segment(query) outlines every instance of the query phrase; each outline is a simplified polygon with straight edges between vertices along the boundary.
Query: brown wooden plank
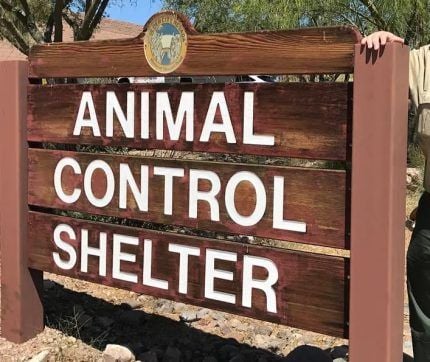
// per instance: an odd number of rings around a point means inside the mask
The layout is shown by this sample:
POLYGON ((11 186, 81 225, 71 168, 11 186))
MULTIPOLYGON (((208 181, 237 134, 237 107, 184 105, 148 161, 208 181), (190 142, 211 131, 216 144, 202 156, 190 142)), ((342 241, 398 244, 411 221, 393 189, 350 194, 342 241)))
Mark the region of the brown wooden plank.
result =
MULTIPOLYGON (((353 64, 354 44, 360 41, 361 36, 356 29, 349 27, 329 27, 325 28, 310 28, 275 32, 271 31, 251 33, 207 34, 188 34, 188 51, 184 62, 172 75, 227 75, 266 74, 299 74, 353 72, 353 64)), ((148 64, 145 58, 143 38, 143 34, 139 37, 132 39, 63 43, 55 43, 34 46, 30 53, 30 77, 100 77, 139 76, 153 76, 158 75, 148 64)))
MULTIPOLYGON (((347 151, 347 129, 351 119, 350 99, 352 95, 350 84, 340 83, 289 84, 251 84, 153 85, 80 85, 30 86, 28 104, 28 140, 38 142, 71 143, 99 145, 122 146, 140 149, 150 148, 217 152, 322 159, 345 160, 347 151), (194 142, 185 141, 185 122, 184 120, 179 141, 171 141, 170 135, 164 120, 164 140, 156 140, 156 95, 162 92, 168 93, 172 111, 175 120, 183 92, 192 92, 194 96, 194 142), (235 133, 236 143, 227 143, 226 137, 221 133, 212 133, 210 142, 200 142, 200 137, 212 97, 215 91, 224 93, 235 133), (127 110, 127 92, 133 92, 135 97, 134 118, 134 137, 128 139, 115 116, 113 137, 106 137, 106 92, 114 92, 125 113, 127 110), (273 135, 275 139, 275 146, 262 146, 243 144, 244 92, 253 92, 254 134, 273 135), (90 127, 85 127, 79 136, 72 136, 84 92, 90 92, 94 103, 101 136, 95 137, 90 127), (149 93, 149 139, 142 139, 141 124, 141 92, 149 93)), ((219 110, 215 122, 222 122, 219 110)))
MULTIPOLYGON (((343 248, 347 246, 345 238, 345 214, 346 176, 345 171, 320 170, 208 162, 200 162, 104 155, 30 149, 29 154, 29 204, 44 207, 78 211, 167 224, 181 225, 199 229, 275 238, 280 239, 343 248), (263 218, 253 226, 238 225, 226 208, 225 196, 226 186, 231 177, 242 171, 251 172, 263 182, 267 197, 267 205, 263 218), (220 191, 216 196, 219 206, 219 222, 211 220, 211 208, 207 201, 198 201, 197 219, 189 217, 189 180, 191 170, 202 170, 214 172, 220 180, 220 191), (115 176, 115 189, 112 200, 104 207, 95 206, 87 199, 88 189, 84 190, 83 178, 89 164, 97 159, 107 163, 115 176), (128 164, 139 186, 141 165, 148 166, 148 212, 140 210, 131 192, 127 192, 128 200, 126 209, 119 209, 119 171, 120 163, 128 164), (282 199, 281 195, 274 196, 274 176, 284 177, 284 219, 306 223, 306 232, 281 230, 273 227, 273 199, 282 199), (57 196, 54 186, 54 172, 59 161, 66 157, 72 158, 79 163, 82 174, 77 176, 70 167, 65 168, 62 177, 62 186, 66 194, 71 194, 75 188, 82 188, 80 197, 74 204, 66 204, 57 196), (172 215, 165 215, 165 185, 164 176, 154 176, 154 167, 183 168, 185 177, 175 177, 173 184, 172 215)), ((244 181, 239 184, 234 196, 236 208, 240 215, 249 216, 254 212, 257 197, 254 186, 248 181, 244 181)), ((106 193, 106 175, 101 171, 96 171, 91 181, 95 196, 101 199, 106 193)), ((212 187, 208 180, 199 180, 198 185, 199 191, 210 191, 212 187)))
MULTIPOLYGON (((283 250, 279 250, 174 234, 162 233, 144 229, 117 226, 31 212, 29 218, 29 267, 105 285, 117 287, 132 291, 220 310, 264 320, 342 337, 348 335, 345 320, 346 287, 345 282, 349 267, 347 259, 283 250), (251 307, 244 307, 242 301, 243 282, 245 256, 262 258, 274 264, 279 276, 273 287, 276 298, 276 312, 268 312, 266 293, 258 289, 253 289, 251 307), (214 290, 234 295, 236 301, 230 302, 213 300, 205 293, 206 259, 208 249, 235 253, 238 262, 218 260, 215 264, 215 268, 234 273, 232 281, 215 279, 214 290), (112 270, 113 259, 118 257, 113 251, 113 234, 137 238, 138 245, 122 245, 121 251, 136 255, 135 262, 120 262, 120 270, 135 275, 136 280, 130 281, 121 280, 112 270), (88 256, 88 271, 81 270, 81 255, 82 229, 88 230, 89 247, 100 248, 100 232, 106 233, 107 244, 106 253, 106 276, 99 275, 99 257, 88 256), (69 270, 61 269, 53 259, 53 253, 58 253, 60 258, 65 261, 69 261, 70 256, 55 244, 54 231, 60 224, 70 226, 75 234, 77 239, 63 232, 60 237, 77 251, 76 264, 69 270), (170 252, 167 247, 172 244, 196 248, 200 255, 188 257, 188 280, 186 293, 179 293, 179 254, 170 252), (151 286, 143 280, 143 259, 148 250, 144 251, 144 239, 152 240, 152 267, 151 276, 168 283, 167 289, 151 286)), ((254 267, 252 278, 265 280, 269 274, 265 267, 254 267)))

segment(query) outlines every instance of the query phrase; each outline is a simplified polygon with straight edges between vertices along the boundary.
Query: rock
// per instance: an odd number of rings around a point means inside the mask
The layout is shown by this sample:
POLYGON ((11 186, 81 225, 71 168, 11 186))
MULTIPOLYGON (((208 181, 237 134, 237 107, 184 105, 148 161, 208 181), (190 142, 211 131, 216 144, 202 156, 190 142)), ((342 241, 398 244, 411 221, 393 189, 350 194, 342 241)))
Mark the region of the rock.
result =
POLYGON ((199 319, 196 312, 189 311, 185 311, 181 313, 180 318, 181 321, 191 323, 196 321, 199 320, 199 319))
POLYGON ((276 334, 276 337, 284 340, 288 340, 290 338, 291 334, 291 332, 285 329, 283 329, 279 330, 276 334))
POLYGON ((220 327, 220 331, 223 336, 230 336, 232 333, 231 327, 230 329, 229 327, 224 325, 225 326, 220 327))
POLYGON ((281 340, 270 338, 269 336, 265 335, 257 334, 254 339, 255 344, 259 347, 264 349, 273 351, 277 351, 281 349, 285 343, 286 342, 281 340))
POLYGON ((47 350, 46 350, 39 353, 30 360, 29 362, 47 362, 49 357, 49 353, 51 353, 47 350))
POLYGON ((260 325, 255 328, 255 333, 260 335, 269 336, 272 332, 272 328, 269 327, 264 325, 260 325))
POLYGON ((157 308, 157 312, 161 314, 170 314, 174 312, 174 307, 172 303, 171 302, 168 302, 164 303, 157 308))
POLYGON ((70 336, 68 337, 67 338, 67 342, 73 344, 77 342, 75 341, 77 341, 75 337, 71 336, 70 336))
POLYGON ((165 353, 163 358, 163 362, 180 362, 181 360, 181 351, 174 347, 169 346, 165 353))
POLYGON ((413 356, 413 348, 412 341, 410 340, 408 340, 404 342, 403 349, 404 353, 405 353, 410 356, 413 356))
POLYGON ((240 323, 237 327, 233 327, 236 329, 241 332, 245 332, 249 330, 250 327, 248 323, 240 322, 240 323))
POLYGON ((409 176, 413 179, 415 180, 419 180, 421 177, 421 172, 419 168, 407 168, 407 176, 409 176))
POLYGON ((223 313, 219 312, 211 312, 210 314, 211 318, 218 321, 222 321, 225 320, 225 315, 223 313))
POLYGON ((232 328, 236 328, 242 324, 241 321, 237 320, 239 319, 234 318, 230 320, 229 323, 232 328))
POLYGON ((186 305, 182 303, 175 303, 173 307, 173 311, 176 313, 180 313, 184 311, 186 309, 186 305))
POLYGON ((210 314, 210 310, 208 309, 202 309, 197 312, 197 317, 198 319, 202 319, 206 317, 210 314))
POLYGON ((418 187, 420 185, 422 176, 421 175, 421 171, 417 168, 408 168, 406 178, 407 188, 412 191, 415 191, 418 187))
POLYGON ((103 362, 133 362, 135 361, 135 357, 133 353, 127 348, 123 346, 120 345, 108 344, 102 354, 103 362))
POLYGON ((143 302, 138 299, 127 299, 127 300, 122 303, 121 302, 121 307, 122 307, 126 309, 138 309, 143 306, 143 302))
POLYGON ((139 356, 139 360, 142 362, 158 362, 158 360, 157 353, 153 351, 149 351, 144 353, 139 356))

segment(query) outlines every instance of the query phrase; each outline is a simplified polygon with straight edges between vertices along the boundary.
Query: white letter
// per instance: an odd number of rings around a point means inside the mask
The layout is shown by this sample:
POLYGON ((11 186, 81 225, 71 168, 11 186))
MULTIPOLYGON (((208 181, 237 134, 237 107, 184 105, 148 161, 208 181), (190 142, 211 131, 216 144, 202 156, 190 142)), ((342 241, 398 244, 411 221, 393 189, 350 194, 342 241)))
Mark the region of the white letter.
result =
POLYGON ((169 252, 180 253, 179 276, 179 287, 178 291, 182 294, 187 294, 188 280, 188 260, 190 255, 196 256, 200 256, 200 248, 176 244, 169 244, 169 252))
POLYGON ((144 239, 144 245, 143 278, 143 284, 152 287, 161 289, 168 290, 168 282, 160 279, 152 278, 152 240, 144 239))
POLYGON ((77 258, 76 252, 73 246, 61 239, 61 233, 66 233, 70 239, 76 241, 76 235, 73 229, 69 225, 65 224, 61 224, 55 227, 54 234, 54 241, 56 246, 60 249, 66 252, 69 256, 69 261, 63 261, 60 257, 59 252, 54 252, 52 253, 55 264, 60 268, 64 270, 71 270, 75 266, 77 258))
POLYGON ((259 145, 263 145, 274 146, 275 142, 274 136, 264 135, 258 135, 254 134, 254 92, 244 92, 244 118, 243 141, 244 144, 259 145))
POLYGON ((273 313, 277 313, 276 294, 273 285, 277 283, 278 279, 278 270, 275 264, 270 260, 265 258, 246 255, 244 255, 243 266, 242 305, 245 307, 251 308, 252 304, 252 289, 261 289, 266 295, 267 307, 267 311, 273 313), (253 279, 253 270, 254 266, 260 267, 266 269, 268 273, 267 279, 263 280, 253 279))
POLYGON ((194 92, 183 92, 181 98, 177 114, 176 121, 174 121, 170 102, 168 92, 157 92, 156 109, 156 136, 157 140, 164 140, 164 119, 166 119, 170 140, 179 140, 184 118, 186 118, 186 141, 194 141, 194 92))
POLYGON ((63 169, 67 166, 72 167, 75 174, 81 174, 81 170, 80 166, 78 162, 72 158, 67 157, 60 160, 55 169, 54 176, 54 185, 57 196, 64 202, 68 204, 72 204, 76 202, 79 198, 81 194, 81 189, 75 188, 71 195, 67 195, 64 191, 62 187, 62 175, 63 169))
POLYGON ((137 275, 130 273, 121 271, 121 261, 126 261, 134 263, 136 262, 136 255, 129 253, 121 252, 121 244, 134 245, 138 245, 140 240, 136 237, 134 237, 118 234, 113 234, 113 244, 112 267, 112 277, 119 280, 127 281, 133 283, 137 283, 137 275))
POLYGON ((95 160, 89 164, 85 172, 84 181, 84 187, 85 193, 90 203, 94 206, 101 208, 107 206, 111 201, 113 197, 115 189, 115 182, 113 173, 109 165, 105 161, 99 160, 95 160), (92 178, 93 174, 97 169, 101 169, 105 174, 107 183, 107 187, 105 195, 101 198, 97 198, 94 194, 92 188, 92 178))
POLYGON ((234 221, 238 224, 244 226, 252 226, 257 224, 263 217, 266 209, 266 193, 264 185, 260 178, 256 174, 249 172, 243 171, 235 174, 229 181, 226 187, 225 196, 225 205, 228 213, 232 219, 234 221), (249 216, 243 216, 238 213, 235 204, 235 194, 237 186, 243 181, 251 182, 256 192, 256 204, 254 212, 249 216))
POLYGON ((210 138, 212 132, 220 132, 225 133, 226 137, 228 143, 236 143, 236 139, 233 128, 232 123, 226 101, 225 97, 224 92, 214 92, 211 101, 200 138, 200 142, 208 142, 210 138), (222 123, 214 123, 217 109, 218 107, 220 108, 222 123))
POLYGON ((287 220, 283 220, 284 210, 284 177, 280 176, 274 176, 274 184, 273 221, 273 228, 298 232, 306 233, 307 229, 307 224, 303 222, 293 221, 287 220))
POLYGON ((74 129, 73 134, 75 136, 79 136, 81 133, 83 127, 88 127, 92 128, 93 136, 100 137, 101 135, 96 114, 95 108, 91 92, 85 91, 87 92, 83 92, 74 129), (84 119, 86 108, 87 106, 88 108, 90 119, 84 119))
POLYGON ((189 218, 197 218, 198 210, 198 200, 206 201, 209 203, 212 221, 219 221, 219 206, 218 202, 216 198, 221 189, 221 183, 219 178, 216 173, 211 171, 199 170, 194 170, 190 169, 189 188, 190 188, 189 195, 189 218), (198 191, 199 180, 201 179, 208 180, 211 184, 211 189, 208 191, 198 191))
POLYGON ((130 186, 133 195, 138 207, 140 211, 148 212, 148 166, 141 165, 140 178, 141 178, 140 187, 140 191, 133 176, 128 164, 124 164, 120 163, 120 174, 119 207, 122 209, 127 209, 127 186, 130 186))
POLYGON ((99 259, 99 276, 106 276, 106 266, 107 244, 107 234, 104 232, 100 232, 99 237, 99 242, 100 248, 89 247, 88 242, 88 230, 82 228, 81 233, 81 272, 88 273, 88 255, 97 256, 99 259))
POLYGON ((184 177, 184 173, 185 173, 184 169, 177 168, 161 167, 154 167, 154 175, 158 175, 166 177, 165 178, 164 202, 164 215, 172 215, 173 203, 173 177, 184 177))
POLYGON ((116 116, 120 123, 124 133, 127 138, 134 138, 134 118, 135 96, 134 92, 127 92, 127 118, 122 109, 116 96, 115 92, 109 90, 106 94, 107 97, 106 102, 106 137, 113 137, 113 117, 115 112, 116 116))
POLYGON ((147 92, 142 92, 141 95, 141 138, 144 139, 149 139, 149 93, 147 92))
POLYGON ((206 254, 205 281, 205 298, 221 301, 228 303, 235 304, 236 299, 235 295, 223 292, 215 291, 214 288, 214 279, 217 278, 232 281, 234 276, 232 272, 227 271, 223 270, 215 269, 215 259, 224 260, 233 262, 237 262, 237 254, 235 253, 210 249, 206 249, 206 254))

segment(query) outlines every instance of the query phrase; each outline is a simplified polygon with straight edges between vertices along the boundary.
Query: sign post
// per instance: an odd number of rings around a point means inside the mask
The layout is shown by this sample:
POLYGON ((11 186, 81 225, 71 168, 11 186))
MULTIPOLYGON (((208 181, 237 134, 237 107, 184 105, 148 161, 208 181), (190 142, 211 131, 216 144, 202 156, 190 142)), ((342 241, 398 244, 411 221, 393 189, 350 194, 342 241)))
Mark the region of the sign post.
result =
POLYGON ((401 361, 403 348, 404 273, 405 247, 404 239, 405 201, 405 177, 407 146, 408 53, 407 47, 399 44, 389 44, 379 52, 370 52, 356 45, 354 88, 354 116, 352 170, 351 239, 351 289, 350 312, 350 354, 353 361, 401 361))
POLYGON ((26 123, 28 72, 28 62, 20 61, 0 62, 0 200, 0 233, 1 261, 1 336, 16 343, 24 342, 43 330, 44 326, 43 306, 41 301, 42 279, 42 271, 28 269, 28 242, 27 221, 28 213, 27 190, 27 156, 26 123))

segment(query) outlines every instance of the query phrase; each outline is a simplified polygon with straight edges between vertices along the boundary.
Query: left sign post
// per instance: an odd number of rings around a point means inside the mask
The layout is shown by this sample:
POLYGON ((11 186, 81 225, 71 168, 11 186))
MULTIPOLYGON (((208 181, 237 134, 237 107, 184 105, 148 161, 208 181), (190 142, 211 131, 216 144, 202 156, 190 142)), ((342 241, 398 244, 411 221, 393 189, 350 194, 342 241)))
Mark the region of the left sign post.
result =
POLYGON ((30 339, 43 330, 44 326, 44 316, 41 298, 43 282, 43 272, 29 269, 27 261, 27 220, 28 216, 27 195, 27 152, 26 129, 28 66, 27 61, 5 61, 0 63, 0 212, 1 292, 1 335, 9 341, 20 343, 30 339))

